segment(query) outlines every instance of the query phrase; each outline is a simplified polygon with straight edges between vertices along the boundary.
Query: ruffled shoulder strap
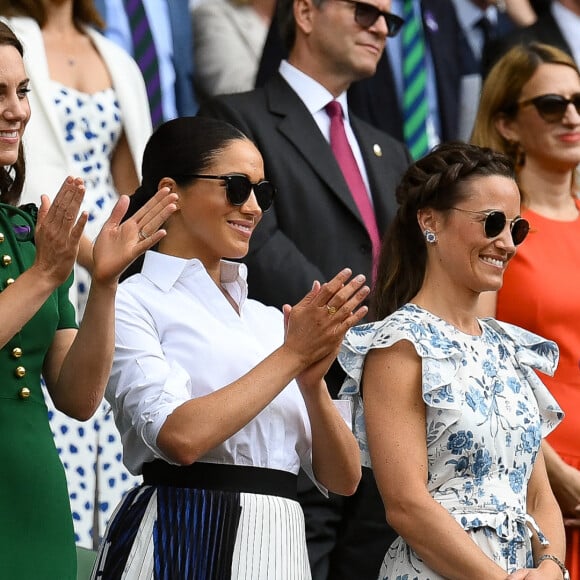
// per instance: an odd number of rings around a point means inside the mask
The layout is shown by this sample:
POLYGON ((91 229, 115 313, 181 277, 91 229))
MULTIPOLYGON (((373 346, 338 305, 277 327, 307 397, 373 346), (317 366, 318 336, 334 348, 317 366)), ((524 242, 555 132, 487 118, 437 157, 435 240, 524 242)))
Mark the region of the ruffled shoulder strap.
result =
POLYGON ((504 339, 504 344, 512 344, 518 361, 551 376, 554 374, 558 363, 559 355, 558 347, 556 343, 517 326, 491 318, 485 318, 480 321, 488 325, 501 335, 504 339))
POLYGON ((481 321, 502 336, 502 343, 512 351, 518 371, 522 379, 526 381, 531 387, 538 404, 542 426, 542 433, 544 437, 554 429, 564 417, 563 411, 553 396, 534 371, 537 370, 550 376, 554 375, 559 359, 559 351, 556 343, 517 326, 490 318, 486 318, 481 321))
POLYGON ((452 388, 454 378, 461 364, 462 356, 462 345, 452 338, 444 322, 430 315, 418 307, 408 304, 382 321, 353 328, 347 333, 338 357, 339 362, 347 375, 340 392, 339 396, 351 401, 353 412, 353 431, 359 443, 362 464, 370 468, 370 459, 364 419, 361 392, 361 382, 366 354, 372 349, 389 347, 402 340, 408 340, 414 347, 422 362, 422 393, 424 402, 429 406, 437 409, 437 420, 429 428, 431 443, 438 438, 441 432, 460 417, 460 398, 452 388))

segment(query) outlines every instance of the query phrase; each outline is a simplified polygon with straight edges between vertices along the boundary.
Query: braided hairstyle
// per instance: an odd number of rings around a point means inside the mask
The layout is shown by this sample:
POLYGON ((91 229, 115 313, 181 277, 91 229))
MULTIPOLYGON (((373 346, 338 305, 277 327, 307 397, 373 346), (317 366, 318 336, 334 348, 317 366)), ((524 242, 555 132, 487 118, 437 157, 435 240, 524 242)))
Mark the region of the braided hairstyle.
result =
POLYGON ((427 261, 426 242, 418 222, 417 212, 425 207, 440 211, 449 210, 469 195, 467 184, 476 177, 499 176, 515 179, 512 162, 504 155, 490 149, 459 142, 441 145, 409 167, 396 190, 396 198, 399 205, 398 211, 383 240, 375 285, 371 302, 372 313, 375 319, 382 319, 404 305, 418 293, 424 280, 427 261))

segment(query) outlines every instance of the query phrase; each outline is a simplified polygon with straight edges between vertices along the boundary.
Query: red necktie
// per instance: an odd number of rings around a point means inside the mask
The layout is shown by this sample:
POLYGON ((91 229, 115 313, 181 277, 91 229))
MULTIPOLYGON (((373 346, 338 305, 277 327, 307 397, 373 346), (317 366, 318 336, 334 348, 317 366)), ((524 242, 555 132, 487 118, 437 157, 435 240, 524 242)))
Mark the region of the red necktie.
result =
POLYGON ((347 138, 344 126, 342 108, 339 102, 334 100, 326 105, 325 109, 330 118, 330 145, 344 176, 371 240, 373 257, 373 272, 377 262, 380 249, 380 237, 372 204, 355 158, 347 138))

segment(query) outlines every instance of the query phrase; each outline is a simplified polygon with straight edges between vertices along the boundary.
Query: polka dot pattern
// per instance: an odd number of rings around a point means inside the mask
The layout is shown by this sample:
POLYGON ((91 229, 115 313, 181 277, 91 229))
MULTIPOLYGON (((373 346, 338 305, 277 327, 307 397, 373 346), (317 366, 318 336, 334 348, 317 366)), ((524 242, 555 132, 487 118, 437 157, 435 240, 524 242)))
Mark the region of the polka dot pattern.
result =
MULTIPOLYGON (((49 410, 50 423, 57 447, 66 472, 77 544, 89 548, 96 548, 112 512, 128 490, 140 483, 142 479, 131 476, 122 464, 122 446, 109 405, 104 401, 92 419, 82 423, 74 420, 56 410, 45 390, 45 396, 49 410)), ((88 212, 89 217, 84 233, 92 240, 96 237, 118 199, 111 176, 110 161, 122 131, 120 109, 113 88, 91 94, 86 94, 53 82, 54 100, 58 114, 57 122, 64 128, 66 148, 75 168, 75 174, 84 179, 86 188, 82 209, 88 212)), ((85 269, 77 265, 74 270, 78 297, 77 314, 82 317, 90 285, 90 276, 85 269)))

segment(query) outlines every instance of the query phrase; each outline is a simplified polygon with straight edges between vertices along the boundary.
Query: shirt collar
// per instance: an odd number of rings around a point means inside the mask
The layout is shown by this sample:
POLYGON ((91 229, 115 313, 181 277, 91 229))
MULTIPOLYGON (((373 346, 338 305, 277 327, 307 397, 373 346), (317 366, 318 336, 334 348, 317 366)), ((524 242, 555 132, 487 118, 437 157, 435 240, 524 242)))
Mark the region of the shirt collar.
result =
POLYGON ((279 73, 290 86, 298 95, 303 102, 310 114, 313 115, 323 110, 326 105, 333 100, 337 100, 341 104, 345 118, 349 121, 348 111, 347 96, 346 91, 336 98, 325 87, 309 76, 285 60, 280 63, 279 73))
POLYGON ((454 3, 458 19, 464 31, 467 33, 476 25, 481 18, 485 16, 491 24, 495 25, 498 19, 496 6, 491 5, 483 11, 469 0, 455 0, 454 3))
MULTIPOLYGON (((179 279, 193 275, 208 276, 206 269, 198 258, 186 259, 173 256, 150 250, 145 255, 141 274, 164 292, 168 292, 176 284, 179 279)), ((225 284, 235 282, 242 287, 246 287, 247 267, 242 263, 221 260, 221 282, 225 284)))

